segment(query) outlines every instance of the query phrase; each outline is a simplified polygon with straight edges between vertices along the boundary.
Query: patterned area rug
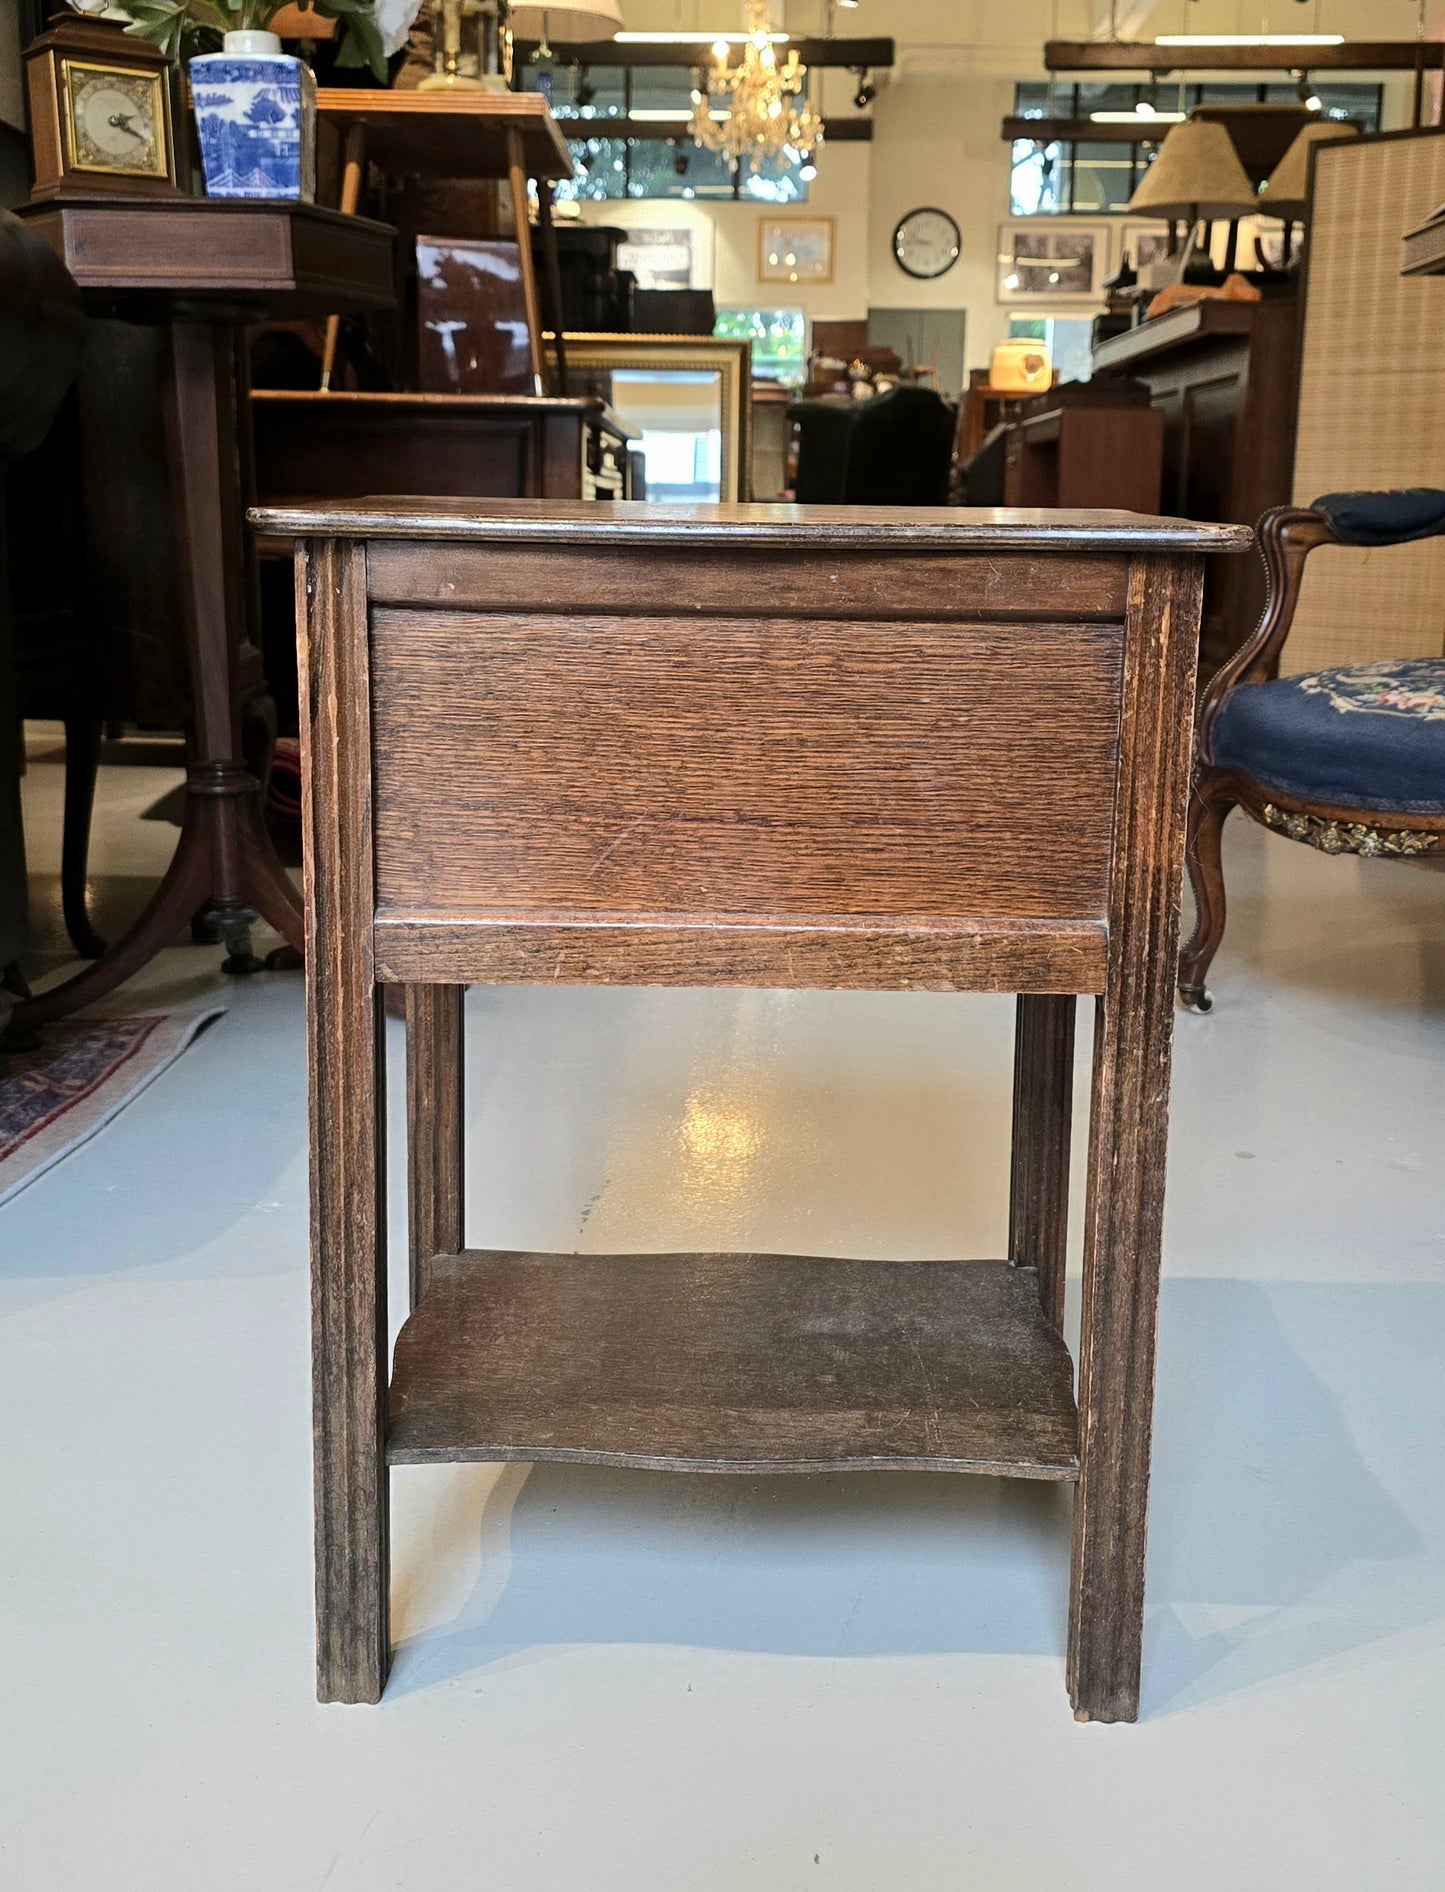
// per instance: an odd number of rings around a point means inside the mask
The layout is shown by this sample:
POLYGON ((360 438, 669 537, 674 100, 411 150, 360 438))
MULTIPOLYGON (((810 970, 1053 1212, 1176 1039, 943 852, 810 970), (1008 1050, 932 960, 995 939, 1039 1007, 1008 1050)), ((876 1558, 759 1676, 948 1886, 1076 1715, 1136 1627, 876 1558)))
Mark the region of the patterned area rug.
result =
POLYGON ((92 1020, 63 1020, 43 1028, 41 1045, 33 1051, 0 1055, 0 1204, 8 1199, 96 1133, 175 1060, 222 1011, 213 1010, 92 1020))

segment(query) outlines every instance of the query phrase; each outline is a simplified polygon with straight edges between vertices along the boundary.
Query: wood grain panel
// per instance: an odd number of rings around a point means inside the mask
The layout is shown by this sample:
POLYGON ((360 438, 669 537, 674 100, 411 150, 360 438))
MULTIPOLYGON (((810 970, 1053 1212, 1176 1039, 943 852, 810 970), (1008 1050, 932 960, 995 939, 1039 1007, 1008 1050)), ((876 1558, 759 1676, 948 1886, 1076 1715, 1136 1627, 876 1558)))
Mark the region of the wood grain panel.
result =
POLYGON ((1073 994, 1103 992, 1107 961, 1107 932, 1103 922, 973 921, 962 923, 897 916, 865 923, 833 916, 811 916, 806 924, 784 925, 731 920, 725 915, 701 924, 678 915, 636 915, 617 925, 590 915, 535 916, 392 912, 379 915, 374 931, 377 977, 390 982, 706 985, 793 989, 883 989, 1073 994))
POLYGON ((983 1470, 1018 1476, 1071 1479, 1077 1472, 1077 1429, 1069 1355, 1043 1316, 1030 1272, 998 1262, 891 1262, 748 1255, 582 1256, 469 1252, 433 1262, 425 1299, 403 1328, 396 1346, 388 1436, 389 1462, 556 1460, 712 1471, 810 1472, 861 1469, 983 1470))
MULTIPOLYGON (((717 617, 752 614, 764 598, 770 615, 842 618, 887 616, 890 620, 1006 617, 1009 621, 1123 619, 1127 592, 1128 560, 1013 553, 975 560, 918 551, 881 559, 870 551, 828 550, 823 556, 762 548, 749 554, 746 591, 740 586, 737 559, 710 547, 670 549, 666 559, 643 561, 627 546, 569 547, 566 580, 568 601, 575 609, 631 616, 688 609, 717 617)), ((369 552, 368 590, 374 603, 430 603, 489 612, 530 609, 554 593, 558 578, 556 551, 523 545, 450 548, 444 559, 426 545, 395 541, 373 545, 369 552)))
POLYGON ((1103 625, 965 625, 496 616, 481 626, 464 616, 383 609, 372 614, 377 900, 381 909, 537 910, 618 915, 657 911, 709 916, 897 915, 1047 919, 1103 917, 1109 851, 1121 652, 1119 632, 1103 625))

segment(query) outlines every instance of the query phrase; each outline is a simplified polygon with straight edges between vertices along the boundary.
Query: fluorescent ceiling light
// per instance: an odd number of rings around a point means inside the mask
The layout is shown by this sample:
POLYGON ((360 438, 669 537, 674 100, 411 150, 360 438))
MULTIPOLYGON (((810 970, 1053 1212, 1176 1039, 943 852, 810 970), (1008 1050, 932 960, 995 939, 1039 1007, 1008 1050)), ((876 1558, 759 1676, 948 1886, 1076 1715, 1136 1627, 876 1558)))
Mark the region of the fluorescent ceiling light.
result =
POLYGON ((1258 47, 1334 47, 1346 44, 1343 34, 1264 34, 1255 35, 1237 34, 1209 35, 1157 35, 1153 43, 1161 47, 1201 47, 1205 48, 1258 47))
POLYGON ((1180 123, 1185 121, 1186 113, 1158 111, 1150 113, 1141 113, 1137 111, 1094 111, 1089 115, 1092 122, 1142 125, 1180 123))
MULTIPOLYGON (((621 32, 614 36, 610 44, 665 45, 710 47, 719 41, 740 45, 750 43, 754 37, 750 34, 735 32, 691 33, 673 32, 621 32)), ((790 37, 786 32, 776 32, 767 36, 773 44, 787 44, 790 37)))

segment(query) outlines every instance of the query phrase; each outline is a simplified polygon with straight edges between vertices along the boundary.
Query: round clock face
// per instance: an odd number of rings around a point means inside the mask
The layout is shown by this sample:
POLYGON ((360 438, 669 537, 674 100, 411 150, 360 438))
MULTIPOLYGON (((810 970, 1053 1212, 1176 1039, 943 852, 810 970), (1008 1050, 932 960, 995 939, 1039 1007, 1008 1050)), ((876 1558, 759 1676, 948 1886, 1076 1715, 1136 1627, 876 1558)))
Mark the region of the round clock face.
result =
POLYGON ((961 246, 961 234, 958 225, 950 215, 938 208, 920 208, 903 217, 894 234, 893 247, 896 261, 907 274, 919 279, 932 279, 944 275, 959 258, 961 246))
POLYGON ((89 69, 70 64, 71 119, 75 167, 154 176, 167 174, 160 124, 160 79, 150 74, 131 75, 100 69, 89 69))

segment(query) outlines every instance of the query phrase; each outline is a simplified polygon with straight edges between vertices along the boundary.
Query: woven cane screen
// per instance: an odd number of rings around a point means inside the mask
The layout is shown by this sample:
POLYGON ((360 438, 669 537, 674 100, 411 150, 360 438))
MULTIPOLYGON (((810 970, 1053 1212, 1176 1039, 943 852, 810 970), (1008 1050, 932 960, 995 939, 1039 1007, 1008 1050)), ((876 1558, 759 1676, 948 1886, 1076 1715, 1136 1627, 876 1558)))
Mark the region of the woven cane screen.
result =
MULTIPOLYGON (((1445 134, 1426 134, 1321 147, 1316 156, 1294 490, 1295 503, 1306 504, 1325 492, 1445 485, 1445 279, 1401 277, 1402 237, 1445 201, 1445 134)), ((1329 547, 1312 558, 1281 668, 1286 674, 1397 656, 1437 656, 1445 652, 1445 539, 1373 551, 1329 547)))

